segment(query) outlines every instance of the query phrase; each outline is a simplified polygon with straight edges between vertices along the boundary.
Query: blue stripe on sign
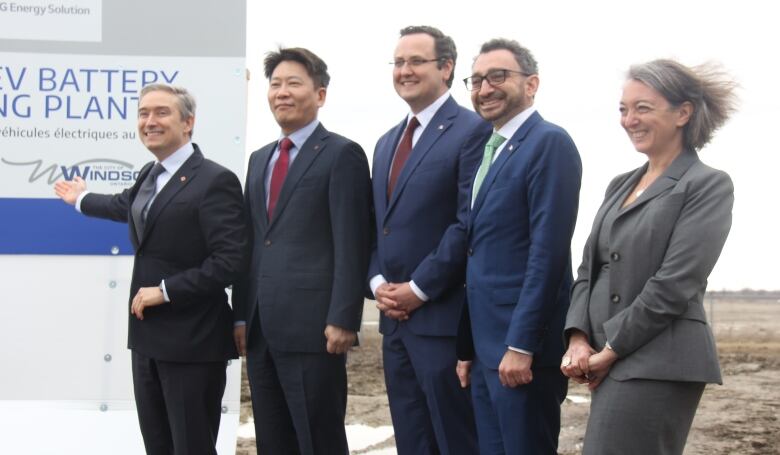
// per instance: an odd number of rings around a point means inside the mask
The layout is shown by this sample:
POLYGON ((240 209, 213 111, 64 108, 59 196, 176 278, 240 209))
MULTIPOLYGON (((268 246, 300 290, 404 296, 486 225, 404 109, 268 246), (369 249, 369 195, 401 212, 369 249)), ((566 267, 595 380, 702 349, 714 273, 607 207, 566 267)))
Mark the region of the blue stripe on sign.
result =
POLYGON ((0 254, 52 254, 75 255, 112 255, 112 247, 118 247, 120 255, 132 255, 133 251, 129 238, 128 224, 87 217, 79 213, 71 206, 58 199, 0 198, 0 254))

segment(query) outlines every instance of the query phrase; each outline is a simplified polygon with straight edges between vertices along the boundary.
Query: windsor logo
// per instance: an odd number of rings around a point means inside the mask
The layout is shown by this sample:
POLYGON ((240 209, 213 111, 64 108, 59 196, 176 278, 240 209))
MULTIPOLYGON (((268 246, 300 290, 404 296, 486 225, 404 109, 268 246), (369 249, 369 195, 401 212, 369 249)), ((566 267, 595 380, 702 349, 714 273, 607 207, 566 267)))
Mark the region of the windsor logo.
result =
POLYGON ((68 180, 79 177, 86 181, 101 182, 119 186, 128 186, 136 181, 139 173, 132 163, 106 158, 97 158, 85 160, 69 165, 51 164, 45 167, 42 159, 22 162, 12 161, 2 158, 2 163, 9 166, 30 169, 28 180, 29 184, 41 180, 49 185, 61 179, 68 180))

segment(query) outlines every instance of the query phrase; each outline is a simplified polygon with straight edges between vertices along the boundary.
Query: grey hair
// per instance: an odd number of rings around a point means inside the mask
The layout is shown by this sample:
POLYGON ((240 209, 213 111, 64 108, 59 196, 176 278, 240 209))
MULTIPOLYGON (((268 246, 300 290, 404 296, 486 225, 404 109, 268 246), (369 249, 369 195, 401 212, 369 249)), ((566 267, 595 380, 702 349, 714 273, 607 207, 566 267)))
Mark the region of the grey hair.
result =
POLYGON ((720 128, 736 110, 737 100, 736 91, 738 84, 717 63, 707 63, 692 67, 688 67, 674 60, 668 59, 660 59, 631 66, 627 75, 628 79, 641 82, 657 91, 675 108, 689 101, 694 108, 689 120, 683 128, 683 144, 685 148, 698 151, 710 142, 716 130, 720 128))
MULTIPOLYGON (((141 90, 138 97, 139 103, 144 96, 151 92, 158 91, 162 91, 173 95, 176 97, 179 113, 182 120, 195 116, 196 104, 195 98, 185 88, 161 83, 154 83, 144 86, 141 90)), ((191 138, 195 127, 193 125, 193 131, 192 129, 189 134, 191 138)))
POLYGON ((486 42, 481 47, 480 54, 484 54, 496 50, 506 50, 512 53, 515 59, 523 72, 531 75, 538 74, 538 66, 536 61, 530 50, 520 45, 517 41, 503 38, 497 38, 486 42))

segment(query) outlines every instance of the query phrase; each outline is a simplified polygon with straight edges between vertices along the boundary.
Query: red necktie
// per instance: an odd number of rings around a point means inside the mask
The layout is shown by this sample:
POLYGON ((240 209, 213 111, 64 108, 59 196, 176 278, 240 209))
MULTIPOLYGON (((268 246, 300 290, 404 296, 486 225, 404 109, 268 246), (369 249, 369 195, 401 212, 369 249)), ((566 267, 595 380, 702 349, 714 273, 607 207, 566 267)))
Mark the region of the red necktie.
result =
POLYGON ((280 153, 273 167, 270 185, 268 208, 267 209, 269 221, 272 219, 274 210, 275 209, 282 186, 287 174, 289 165, 289 152, 293 145, 293 143, 287 136, 280 141, 280 153))
POLYGON ((414 132, 419 125, 419 122, 416 117, 412 117, 409 122, 405 131, 397 147, 395 155, 393 159, 387 189, 387 194, 388 200, 391 198, 396 182, 402 170, 412 151, 412 140, 414 132))

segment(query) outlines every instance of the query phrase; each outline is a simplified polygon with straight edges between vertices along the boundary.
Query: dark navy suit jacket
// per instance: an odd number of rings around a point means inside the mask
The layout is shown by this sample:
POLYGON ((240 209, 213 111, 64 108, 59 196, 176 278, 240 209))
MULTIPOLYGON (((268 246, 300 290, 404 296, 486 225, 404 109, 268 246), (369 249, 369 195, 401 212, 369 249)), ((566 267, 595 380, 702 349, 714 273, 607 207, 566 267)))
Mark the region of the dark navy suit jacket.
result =
POLYGON ((370 246, 370 188, 368 162, 362 149, 357 143, 327 130, 320 124, 302 146, 283 183, 273 219, 269 221, 266 207, 265 172, 277 144, 273 142, 254 152, 249 159, 245 190, 245 201, 251 257, 249 273, 234 286, 233 297, 236 320, 247 320, 247 335, 259 315, 261 331, 271 348, 278 351, 320 353, 326 351, 325 327, 331 325, 354 331, 360 328, 363 304, 363 286, 370 246))
POLYGON ((534 353, 533 366, 557 366, 563 353, 562 329, 569 304, 569 290, 572 284, 570 244, 576 219, 581 178, 581 161, 575 145, 564 129, 543 120, 535 111, 505 143, 504 148, 490 168, 478 193, 469 217, 468 237, 467 296, 476 356, 488 367, 496 370, 508 346, 524 349, 534 353))
MULTIPOLYGON (((483 144, 490 134, 490 126, 471 111, 459 106, 451 96, 438 110, 419 138, 397 181, 395 190, 388 202, 387 195, 387 181, 395 150, 407 123, 405 119, 380 138, 375 149, 373 167, 373 193, 377 233, 377 240, 371 256, 368 278, 381 274, 390 282, 404 282, 412 280, 429 297, 429 301, 413 313, 407 324, 410 330, 418 335, 455 336, 464 299, 464 285, 467 217, 471 182, 482 157, 483 144)), ((397 322, 381 314, 380 331, 385 334, 393 333, 397 322)))

